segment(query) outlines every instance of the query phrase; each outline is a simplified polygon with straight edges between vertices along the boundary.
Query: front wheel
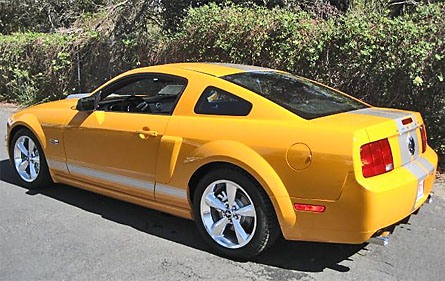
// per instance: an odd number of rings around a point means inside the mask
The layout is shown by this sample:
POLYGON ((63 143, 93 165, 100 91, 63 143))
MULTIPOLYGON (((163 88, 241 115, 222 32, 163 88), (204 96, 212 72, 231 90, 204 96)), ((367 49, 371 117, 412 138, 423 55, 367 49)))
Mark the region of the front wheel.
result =
POLYGON ((242 259, 247 259, 259 254, 274 242, 279 235, 280 231, 272 206, 266 194, 260 185, 243 172, 236 169, 226 168, 212 171, 205 175, 198 184, 193 200, 195 220, 198 227, 205 240, 217 253, 231 258, 242 259))
POLYGON ((22 185, 30 189, 33 189, 48 185, 51 181, 47 164, 43 151, 37 139, 30 130, 23 128, 16 132, 12 138, 9 149, 10 149, 10 154, 14 170, 22 185))

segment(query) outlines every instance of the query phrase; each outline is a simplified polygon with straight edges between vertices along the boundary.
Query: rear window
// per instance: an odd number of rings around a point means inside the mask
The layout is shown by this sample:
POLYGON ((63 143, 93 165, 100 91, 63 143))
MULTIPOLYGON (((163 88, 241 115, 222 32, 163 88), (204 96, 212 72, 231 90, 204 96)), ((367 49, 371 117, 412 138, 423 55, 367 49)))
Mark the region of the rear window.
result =
POLYGON ((290 74, 270 71, 262 71, 260 72, 249 72, 239 73, 221 77, 221 78, 241 86, 254 92, 272 101, 299 116, 306 119, 312 119, 338 113, 351 111, 368 107, 364 104, 352 98, 323 86, 302 78, 297 77, 290 74))

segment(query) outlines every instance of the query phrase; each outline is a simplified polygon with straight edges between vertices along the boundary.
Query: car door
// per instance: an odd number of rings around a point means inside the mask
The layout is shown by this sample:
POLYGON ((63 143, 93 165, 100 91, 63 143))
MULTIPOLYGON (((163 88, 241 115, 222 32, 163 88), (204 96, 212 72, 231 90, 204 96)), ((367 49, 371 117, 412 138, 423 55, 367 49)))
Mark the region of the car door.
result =
POLYGON ((70 173, 76 180, 86 182, 103 189, 108 189, 112 192, 151 199, 154 199, 154 188, 157 156, 161 138, 164 133, 178 97, 185 87, 186 79, 158 74, 143 74, 121 78, 97 93, 98 101, 97 109, 93 111, 79 111, 76 115, 67 125, 64 131, 64 142, 68 169, 70 173))

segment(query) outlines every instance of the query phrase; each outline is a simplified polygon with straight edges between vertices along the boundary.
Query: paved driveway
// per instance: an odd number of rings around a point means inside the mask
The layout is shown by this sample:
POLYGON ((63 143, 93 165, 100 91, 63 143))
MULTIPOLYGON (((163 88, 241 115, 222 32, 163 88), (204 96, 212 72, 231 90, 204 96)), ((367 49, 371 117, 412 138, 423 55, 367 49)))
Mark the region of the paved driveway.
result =
MULTIPOLYGON (((433 203, 424 207, 417 216, 413 216, 409 224, 397 228, 388 247, 373 245, 345 245, 281 241, 272 249, 252 262, 236 262, 213 255, 199 237, 193 222, 63 185, 59 185, 33 192, 17 185, 7 160, 6 148, 0 144, 0 281, 47 280, 193 280, 265 280, 442 280, 445 275, 445 204, 444 183, 437 183, 434 188, 437 195, 433 203)), ((0 106, 0 140, 4 140, 6 119, 15 108, 0 106)))

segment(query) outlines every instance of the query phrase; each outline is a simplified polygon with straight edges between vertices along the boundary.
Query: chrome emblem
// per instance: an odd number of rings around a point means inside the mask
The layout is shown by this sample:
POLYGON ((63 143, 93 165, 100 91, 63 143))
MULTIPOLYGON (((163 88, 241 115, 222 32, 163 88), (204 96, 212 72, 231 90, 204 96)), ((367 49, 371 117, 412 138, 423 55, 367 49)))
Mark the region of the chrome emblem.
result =
POLYGON ((409 153, 412 155, 414 155, 415 151, 416 147, 415 149, 415 142, 413 137, 411 136, 409 136, 407 140, 407 144, 409 153))

